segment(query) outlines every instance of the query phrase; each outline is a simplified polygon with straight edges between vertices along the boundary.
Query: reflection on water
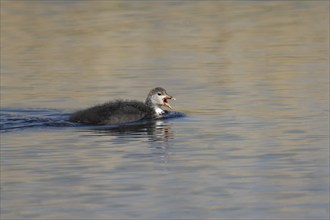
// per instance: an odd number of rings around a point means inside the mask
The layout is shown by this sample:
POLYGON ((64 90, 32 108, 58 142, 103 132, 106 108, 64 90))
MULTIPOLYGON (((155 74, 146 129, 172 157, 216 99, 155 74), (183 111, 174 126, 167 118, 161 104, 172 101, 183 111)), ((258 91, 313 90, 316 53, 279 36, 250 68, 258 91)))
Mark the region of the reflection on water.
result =
POLYGON ((119 136, 124 135, 132 135, 137 134, 143 136, 143 137, 148 136, 150 141, 164 141, 166 142, 173 135, 170 130, 171 126, 167 124, 168 125, 164 125, 162 121, 151 121, 150 123, 144 124, 132 125, 116 127, 117 128, 95 128, 95 130, 98 134, 119 136))
POLYGON ((1 1, 1 217, 8 219, 30 218, 35 219, 129 219, 225 218, 278 219, 298 218, 305 219, 329 219, 329 35, 329 2, 324 1, 121 1, 1 1), (173 106, 177 112, 185 112, 188 116, 123 127, 79 126, 66 121, 71 112, 118 98, 144 100, 149 90, 157 86, 164 87, 177 98, 173 106))

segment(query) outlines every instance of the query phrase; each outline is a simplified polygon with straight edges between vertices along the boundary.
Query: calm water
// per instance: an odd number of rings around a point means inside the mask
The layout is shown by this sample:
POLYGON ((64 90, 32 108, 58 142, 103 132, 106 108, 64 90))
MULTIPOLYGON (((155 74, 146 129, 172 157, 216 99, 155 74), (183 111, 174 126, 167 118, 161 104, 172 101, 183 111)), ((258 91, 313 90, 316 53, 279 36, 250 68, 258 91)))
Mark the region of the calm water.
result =
POLYGON ((1 1, 1 219, 119 219, 195 218, 276 219, 329 219, 329 1, 321 1, 136 1, 1 1), (117 98, 144 100, 149 90, 161 85, 178 100, 170 102, 176 111, 185 113, 186 117, 174 118, 136 126, 116 129, 94 126, 79 126, 67 122, 68 115, 76 110, 117 98))

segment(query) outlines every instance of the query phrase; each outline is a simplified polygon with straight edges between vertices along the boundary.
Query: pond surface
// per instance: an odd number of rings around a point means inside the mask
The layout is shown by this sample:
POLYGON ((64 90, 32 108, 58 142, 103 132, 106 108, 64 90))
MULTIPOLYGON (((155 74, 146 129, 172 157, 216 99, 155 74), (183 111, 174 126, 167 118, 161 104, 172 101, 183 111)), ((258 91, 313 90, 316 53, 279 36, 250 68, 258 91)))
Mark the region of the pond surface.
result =
POLYGON ((74 1, 1 1, 1 218, 6 219, 165 219, 221 219, 290 219, 329 219, 329 1, 74 1), (66 120, 73 111, 118 98, 144 100, 150 89, 160 85, 178 100, 170 102, 175 111, 185 113, 185 117, 173 118, 135 126, 113 128, 72 124, 66 120))

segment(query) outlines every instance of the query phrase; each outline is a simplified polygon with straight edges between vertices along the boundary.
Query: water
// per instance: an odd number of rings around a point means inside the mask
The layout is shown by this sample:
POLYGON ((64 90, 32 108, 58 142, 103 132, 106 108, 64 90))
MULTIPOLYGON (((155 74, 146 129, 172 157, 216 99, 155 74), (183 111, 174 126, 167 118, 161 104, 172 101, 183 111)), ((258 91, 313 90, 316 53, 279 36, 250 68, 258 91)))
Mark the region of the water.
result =
POLYGON ((172 219, 243 218, 260 219, 329 219, 329 3, 325 1, 136 1, 1 1, 1 215, 2 219, 116 219, 121 218, 156 219, 161 218, 172 219), (69 123, 67 119, 71 112, 110 100, 121 98, 144 100, 149 90, 157 86, 162 86, 177 99, 170 105, 187 116, 123 127, 85 126, 69 123))

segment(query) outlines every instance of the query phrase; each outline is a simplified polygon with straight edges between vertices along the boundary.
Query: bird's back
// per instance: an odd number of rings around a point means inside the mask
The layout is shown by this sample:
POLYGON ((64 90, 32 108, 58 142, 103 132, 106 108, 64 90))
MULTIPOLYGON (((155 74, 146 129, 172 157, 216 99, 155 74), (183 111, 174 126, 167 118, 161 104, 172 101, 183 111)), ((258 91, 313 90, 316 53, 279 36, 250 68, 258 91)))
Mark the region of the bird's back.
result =
POLYGON ((78 122, 88 124, 120 124, 127 123, 140 120, 146 118, 151 118, 153 115, 153 109, 141 102, 135 101, 128 101, 119 100, 110 102, 100 105, 95 106, 87 109, 76 112, 68 119, 72 122, 78 122))

